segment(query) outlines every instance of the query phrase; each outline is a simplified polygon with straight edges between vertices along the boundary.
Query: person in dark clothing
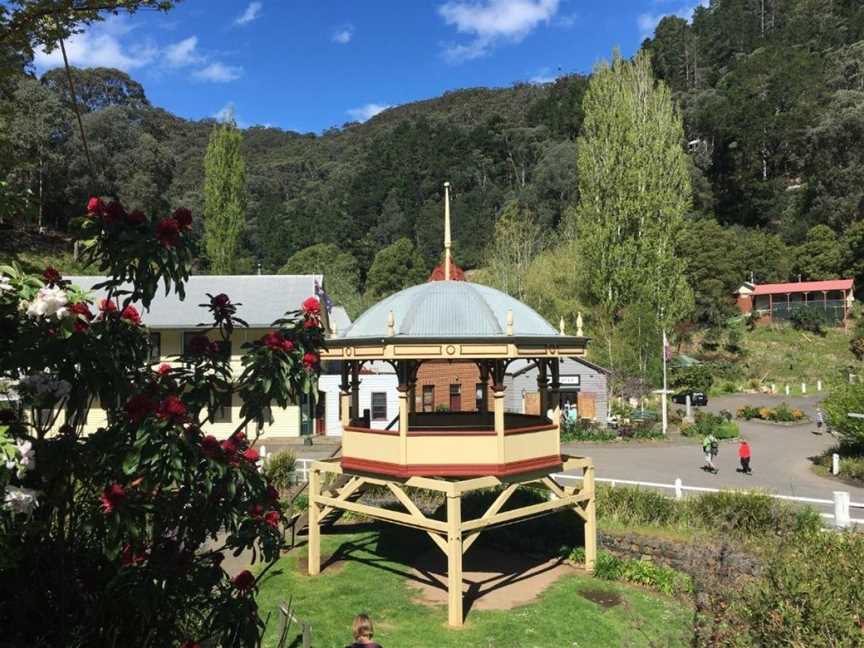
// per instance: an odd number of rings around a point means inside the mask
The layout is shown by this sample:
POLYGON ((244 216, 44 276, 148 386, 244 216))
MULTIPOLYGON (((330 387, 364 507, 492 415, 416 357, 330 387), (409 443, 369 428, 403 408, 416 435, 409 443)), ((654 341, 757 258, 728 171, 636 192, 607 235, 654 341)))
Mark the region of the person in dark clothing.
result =
POLYGON ((379 644, 373 641, 374 631, 373 623, 367 614, 360 614, 355 617, 352 626, 352 634, 355 642, 345 648, 383 648, 379 644))
POLYGON ((739 443, 739 449, 738 453, 741 466, 740 472, 748 475, 752 473, 750 466, 751 454, 751 450, 747 441, 741 440, 739 443))

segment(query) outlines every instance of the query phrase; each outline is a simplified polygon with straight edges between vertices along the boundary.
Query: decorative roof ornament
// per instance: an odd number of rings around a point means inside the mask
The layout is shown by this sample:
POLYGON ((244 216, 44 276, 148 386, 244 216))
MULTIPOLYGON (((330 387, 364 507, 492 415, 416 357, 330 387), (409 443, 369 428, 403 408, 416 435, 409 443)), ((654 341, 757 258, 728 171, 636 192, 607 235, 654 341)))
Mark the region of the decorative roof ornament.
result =
POLYGON ((387 330, 388 336, 395 336, 395 317, 392 310, 388 312, 387 326, 387 330))
POLYGON ((514 320, 513 313, 512 309, 508 309, 506 317, 506 333, 509 337, 513 335, 513 328, 514 320))
POLYGON ((563 317, 564 316, 561 316, 559 324, 559 328, 560 332, 561 335, 565 335, 565 321, 563 317))
POLYGON ((445 281, 449 281, 451 277, 451 273, 452 255, 451 251, 452 243, 451 236, 450 213, 450 202, 449 189, 450 185, 449 181, 444 183, 445 203, 445 218, 444 241, 445 254, 444 265, 444 277, 445 281))
MULTIPOLYGON (((576 333, 577 337, 584 337, 583 330, 583 318, 580 310, 577 315, 576 325, 577 329, 576 333)), ((562 333, 563 335, 563 328, 562 333)))

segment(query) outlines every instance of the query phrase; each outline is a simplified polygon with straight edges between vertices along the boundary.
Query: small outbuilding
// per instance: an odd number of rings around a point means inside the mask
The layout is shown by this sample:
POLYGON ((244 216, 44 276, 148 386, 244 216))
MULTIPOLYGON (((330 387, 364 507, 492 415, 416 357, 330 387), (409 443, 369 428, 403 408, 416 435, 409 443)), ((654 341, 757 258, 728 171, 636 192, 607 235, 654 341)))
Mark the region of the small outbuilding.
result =
POLYGON ((854 279, 836 279, 820 281, 804 281, 784 283, 757 284, 748 282, 743 283, 735 293, 737 305, 742 314, 755 314, 760 322, 767 323, 775 320, 787 320, 799 308, 815 308, 824 312, 827 321, 840 325, 845 325, 854 300, 854 279))

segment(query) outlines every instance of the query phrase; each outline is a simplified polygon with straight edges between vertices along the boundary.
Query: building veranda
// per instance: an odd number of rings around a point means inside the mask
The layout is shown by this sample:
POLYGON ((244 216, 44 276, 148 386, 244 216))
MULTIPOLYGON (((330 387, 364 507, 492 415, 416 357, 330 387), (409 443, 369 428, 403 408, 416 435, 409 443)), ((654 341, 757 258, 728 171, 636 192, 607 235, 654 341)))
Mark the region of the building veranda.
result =
MULTIPOLYGON (((584 356, 588 338, 555 329, 531 308, 495 289, 451 278, 447 270, 443 279, 407 288, 370 307, 343 335, 329 340, 322 359, 341 361, 340 403, 343 434, 342 457, 312 464, 309 485, 309 574, 320 573, 320 521, 334 510, 347 510, 380 520, 423 530, 448 559, 449 625, 462 626, 462 558, 483 530, 571 507, 584 520, 586 569, 592 572, 596 556, 596 520, 593 465, 590 459, 560 454, 560 358, 584 356), (476 363, 482 383, 492 382, 479 410, 468 412, 416 412, 417 369, 429 362, 476 363), (399 412, 386 428, 375 428, 360 412, 358 400, 363 364, 376 361, 391 363, 398 378, 399 412), (527 359, 538 365, 539 414, 505 413, 505 373, 510 362, 527 359), (462 497, 490 487, 498 489, 497 496, 480 518, 462 519, 462 497), (446 520, 434 519, 424 514, 410 496, 413 489, 432 491, 446 498, 446 520), (356 501, 366 485, 386 486, 403 508, 402 512, 356 501), (508 509, 508 501, 521 486, 544 487, 548 500, 508 509), (583 480, 579 487, 561 486, 551 474, 574 469, 582 470, 583 480)), ((445 270, 450 268, 448 216, 445 228, 445 270)))

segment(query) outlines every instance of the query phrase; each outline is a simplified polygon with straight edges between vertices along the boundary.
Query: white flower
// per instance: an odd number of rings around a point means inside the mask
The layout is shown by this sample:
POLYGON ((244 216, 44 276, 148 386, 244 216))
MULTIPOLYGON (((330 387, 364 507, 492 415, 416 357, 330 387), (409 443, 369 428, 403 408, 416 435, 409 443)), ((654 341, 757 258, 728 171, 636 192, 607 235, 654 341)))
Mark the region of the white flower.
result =
POLYGON ((5 489, 4 506, 14 513, 20 513, 30 515, 38 504, 38 491, 22 487, 18 487, 7 485, 5 489))
POLYGON ((19 464, 17 473, 18 479, 22 478, 27 471, 35 469, 36 462, 35 457, 35 451, 31 442, 24 440, 15 445, 20 457, 17 464, 19 464))
POLYGON ((56 316, 59 320, 66 316, 67 312, 66 306, 68 302, 67 296, 64 290, 58 287, 42 288, 27 309, 27 314, 31 317, 47 317, 56 316))
POLYGON ((0 293, 7 291, 14 290, 10 282, 10 278, 4 275, 0 275, 0 293))

